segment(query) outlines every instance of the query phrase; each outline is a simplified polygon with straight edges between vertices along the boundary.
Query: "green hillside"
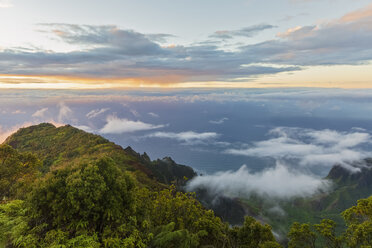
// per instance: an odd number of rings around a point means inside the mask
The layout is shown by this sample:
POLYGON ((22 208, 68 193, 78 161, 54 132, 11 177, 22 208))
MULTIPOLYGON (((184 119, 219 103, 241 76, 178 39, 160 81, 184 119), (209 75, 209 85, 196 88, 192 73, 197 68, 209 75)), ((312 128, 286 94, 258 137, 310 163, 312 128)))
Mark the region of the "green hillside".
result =
POLYGON ((214 211, 204 208, 213 206, 206 201, 204 207, 196 198, 195 193, 185 193, 180 190, 187 180, 195 176, 195 172, 189 167, 177 164, 169 157, 152 161, 146 154, 139 154, 129 147, 125 149, 97 135, 87 133, 68 125, 57 128, 50 124, 44 123, 39 125, 21 129, 0 145, 0 248, 27 247, 131 247, 186 248, 190 247, 259 248, 279 248, 287 245, 292 248, 313 247, 372 247, 372 197, 358 201, 358 205, 346 210, 342 216, 346 223, 347 230, 339 236, 334 222, 321 218, 338 216, 338 223, 341 223, 341 211, 346 206, 355 205, 357 197, 362 197, 370 192, 370 168, 364 166, 363 173, 350 175, 337 166, 331 172, 328 178, 336 183, 333 192, 308 199, 297 199, 291 202, 275 202, 287 212, 284 216, 269 210, 274 202, 257 197, 240 200, 222 199, 215 212, 226 219, 232 219, 234 223, 247 214, 240 226, 232 226, 215 215, 214 211), (270 226, 264 222, 270 223, 285 236, 290 229, 288 243, 284 238, 279 245, 270 226), (305 224, 293 223, 293 221, 321 223, 313 226, 305 224))
POLYGON ((188 179, 195 176, 195 172, 189 167, 176 164, 169 156, 152 162, 146 154, 139 154, 129 147, 125 149, 97 135, 90 134, 69 125, 57 128, 50 124, 46 123, 21 129, 6 140, 0 147, 0 236, 0 247, 175 247, 235 247, 248 244, 255 247, 278 247, 269 225, 262 225, 252 218, 247 218, 244 226, 232 229, 211 211, 206 209, 197 201, 192 193, 185 193, 178 191, 178 186, 182 186, 188 179))
POLYGON ((155 187, 160 187, 159 182, 162 184, 168 184, 172 183, 183 184, 185 177, 190 179, 196 175, 192 168, 185 166, 176 164, 171 158, 165 158, 162 160, 150 161, 149 157, 145 154, 141 155, 137 153, 129 147, 124 149, 120 146, 115 144, 100 136, 88 133, 68 125, 57 128, 53 125, 48 123, 45 123, 21 129, 9 138, 4 142, 21 152, 31 152, 41 159, 43 164, 42 171, 47 172, 52 168, 58 166, 92 161, 109 156, 122 169, 130 172, 135 175, 136 179, 144 185, 155 187))

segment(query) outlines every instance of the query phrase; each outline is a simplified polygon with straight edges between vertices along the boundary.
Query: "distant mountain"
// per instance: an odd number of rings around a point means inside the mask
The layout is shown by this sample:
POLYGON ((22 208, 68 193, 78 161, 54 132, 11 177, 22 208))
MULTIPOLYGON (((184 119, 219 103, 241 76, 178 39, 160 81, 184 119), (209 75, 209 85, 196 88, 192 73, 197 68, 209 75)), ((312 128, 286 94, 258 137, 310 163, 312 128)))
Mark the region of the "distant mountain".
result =
POLYGON ((98 247, 102 244, 112 244, 107 247, 129 247, 122 242, 130 242, 132 247, 281 247, 275 240, 271 226, 277 239, 286 244, 286 235, 293 222, 312 223, 320 223, 323 218, 334 219, 338 225, 337 233, 345 229, 340 213, 354 205, 361 198, 366 198, 372 194, 372 158, 348 165, 351 170, 342 165, 335 165, 326 178, 332 182, 332 189, 307 198, 297 198, 289 200, 281 200, 265 198, 252 194, 249 199, 231 199, 227 197, 212 194, 204 189, 196 190, 198 202, 192 193, 185 194, 169 184, 184 186, 187 181, 197 175, 192 168, 178 164, 169 157, 152 161, 146 153, 142 154, 135 152, 131 147, 123 148, 98 135, 88 133, 68 125, 56 128, 53 124, 44 123, 39 125, 21 129, 7 139, 0 147, 0 182, 4 190, 0 192, 0 247, 21 247, 17 242, 22 242, 22 247, 49 247, 74 244, 79 241, 81 245, 64 247, 98 247), (232 225, 243 224, 239 227, 232 227, 216 216, 220 217, 232 225))
MULTIPOLYGON (((37 125, 20 129, 3 142, 22 152, 31 152, 41 158, 43 165, 42 169, 44 173, 54 167, 63 166, 67 164, 87 162, 107 156, 112 158, 122 169, 131 172, 136 178, 138 182, 147 187, 162 188, 164 184, 184 185, 186 181, 197 175, 192 168, 184 165, 179 165, 169 157, 152 161, 146 153, 142 154, 136 152, 130 146, 124 149, 120 146, 115 144, 100 136, 83 131, 69 125, 58 127, 48 123, 44 123, 37 125)), ((360 172, 353 172, 340 165, 335 165, 330 171, 326 178, 332 182, 332 189, 309 198, 298 198, 287 201, 274 201, 253 195, 248 199, 231 199, 226 197, 211 195, 204 189, 200 189, 197 193, 198 199, 208 208, 213 209, 218 216, 233 224, 242 224, 246 215, 250 215, 270 224, 277 230, 283 233, 287 232, 293 221, 316 223, 323 218, 331 218, 342 225, 343 223, 339 213, 355 204, 358 199, 365 198, 372 194, 372 158, 348 166, 360 172)))
MULTIPOLYGON (((216 216, 213 211, 207 209, 195 198, 193 193, 185 193, 180 190, 187 180, 197 175, 192 168, 175 163, 170 157, 151 161, 148 155, 135 152, 131 147, 123 148, 97 135, 91 134, 68 125, 59 127, 46 123, 21 129, 7 139, 0 147, 0 248, 10 247, 156 247, 160 248, 181 247, 259 247, 281 248, 277 243, 269 225, 263 225, 251 217, 246 217, 242 227, 232 227, 216 216)), ((228 213, 230 201, 222 201, 221 214, 228 213)))
MULTIPOLYGON (((273 226, 273 229, 282 234, 287 233, 293 222, 311 223, 313 224, 318 223, 325 218, 333 219, 338 225, 337 231, 343 230, 345 224, 339 213, 355 205, 358 199, 366 198, 372 195, 372 159, 365 159, 365 160, 349 164, 349 169, 341 165, 337 165, 333 166, 326 178, 331 182, 331 189, 326 192, 319 193, 311 197, 305 198, 297 198, 289 200, 273 201, 269 199, 263 199, 258 196, 253 196, 248 199, 240 199, 234 202, 240 202, 242 207, 246 209, 246 213, 273 226)), ((239 219, 242 221, 242 214, 239 219)))
POLYGON ((318 223, 325 218, 333 219, 339 225, 337 230, 342 231, 345 225, 340 213, 354 205, 358 199, 366 198, 372 195, 372 159, 365 159, 365 160, 353 163, 346 166, 338 165, 333 166, 326 178, 330 181, 331 185, 330 190, 316 194, 310 197, 299 197, 288 200, 269 199, 253 194, 248 198, 229 198, 225 196, 217 195, 210 192, 205 188, 201 188, 196 191, 198 199, 207 207, 214 210, 215 213, 229 223, 238 224, 242 224, 245 215, 250 215, 263 222, 271 225, 276 232, 284 236, 288 231, 293 222, 311 223, 313 224, 318 223))
POLYGON ((99 159, 106 156, 111 158, 120 166, 134 175, 140 183, 150 187, 161 187, 161 184, 170 184, 183 185, 187 179, 193 178, 196 174, 191 167, 177 164, 169 157, 152 161, 146 153, 142 154, 137 153, 130 147, 124 149, 120 146, 115 144, 100 136, 86 132, 69 125, 58 127, 48 123, 41 124, 21 129, 6 139, 5 143, 11 146, 21 152, 31 152, 39 157, 43 163, 42 171, 45 173, 54 167, 66 164, 86 162, 99 159))

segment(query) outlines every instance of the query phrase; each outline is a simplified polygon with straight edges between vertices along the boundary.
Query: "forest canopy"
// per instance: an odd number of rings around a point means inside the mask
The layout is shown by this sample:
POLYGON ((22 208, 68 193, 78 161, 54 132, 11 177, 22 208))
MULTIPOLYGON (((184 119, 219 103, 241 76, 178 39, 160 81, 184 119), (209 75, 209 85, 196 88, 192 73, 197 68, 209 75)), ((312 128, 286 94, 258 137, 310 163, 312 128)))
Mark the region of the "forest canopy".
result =
MULTIPOLYGON (((372 247, 372 198, 358 200, 358 204, 342 213, 347 229, 341 233, 336 231, 335 221, 324 219, 317 225, 293 223, 287 239, 282 239, 278 242, 270 225, 261 222, 247 215, 242 226, 231 226, 215 215, 213 211, 204 208, 193 193, 182 192, 182 181, 180 175, 174 176, 172 171, 158 161, 154 165, 149 159, 130 150, 125 150, 93 135, 88 135, 71 127, 58 130, 45 125, 39 127, 39 132, 49 133, 40 139, 54 139, 50 147, 37 143, 32 130, 23 130, 6 141, 14 146, 6 144, 0 145, 0 247, 171 247, 219 247, 274 248, 286 246, 293 247, 372 247), (159 174, 150 172, 157 169, 157 165, 162 166, 161 170, 166 171, 169 179, 159 180, 159 174), (70 145, 66 141, 75 136, 77 141, 70 145), (172 183, 167 181, 172 178, 178 179, 172 183), (64 147, 57 144, 63 139, 64 147), (37 147, 37 152, 32 152, 32 147, 37 147), (26 140, 22 143, 22 135, 26 140)), ((178 166, 180 170, 190 174, 186 167, 178 166)))

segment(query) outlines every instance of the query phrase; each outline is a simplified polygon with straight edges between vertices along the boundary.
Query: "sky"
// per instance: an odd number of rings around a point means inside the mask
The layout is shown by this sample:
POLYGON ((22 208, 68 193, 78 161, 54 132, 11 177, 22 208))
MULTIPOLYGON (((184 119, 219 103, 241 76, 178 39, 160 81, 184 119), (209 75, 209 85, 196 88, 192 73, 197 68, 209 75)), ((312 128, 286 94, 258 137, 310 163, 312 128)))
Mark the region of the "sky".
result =
POLYGON ((161 0, 157 1, 139 0, 135 1, 119 0, 61 0, 0 0, 0 89, 13 88, 91 89, 124 88, 191 88, 195 87, 232 88, 322 87, 327 88, 371 88, 372 68, 372 2, 364 0, 268 0, 264 1, 254 0, 202 0, 161 0))
POLYGON ((331 187, 324 177, 335 164, 339 164, 353 173, 358 173, 361 168, 349 165, 372 156, 372 81, 372 0, 176 0, 78 0, 0 0, 0 143, 20 128, 45 122, 60 126, 68 124, 91 133, 98 134, 124 147, 130 146, 140 153, 146 152, 152 159, 170 156, 178 163, 188 165, 204 176, 197 177, 189 186, 191 190, 206 184, 212 190, 236 196, 254 193, 282 198, 309 195, 331 187))

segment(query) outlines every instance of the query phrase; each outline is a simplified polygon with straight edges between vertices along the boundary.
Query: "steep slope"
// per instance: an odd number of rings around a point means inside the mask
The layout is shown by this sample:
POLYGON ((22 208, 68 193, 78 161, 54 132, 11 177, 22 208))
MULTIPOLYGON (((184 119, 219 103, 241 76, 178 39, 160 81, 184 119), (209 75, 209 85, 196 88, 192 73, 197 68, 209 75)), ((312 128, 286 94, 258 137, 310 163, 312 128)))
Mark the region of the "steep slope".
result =
POLYGON ((249 214, 273 226, 274 230, 284 235, 289 229, 293 222, 310 223, 314 224, 318 223, 325 218, 334 220, 338 225, 337 230, 341 231, 346 227, 340 213, 354 205, 358 199, 366 198, 372 195, 372 159, 368 159, 350 164, 349 170, 340 165, 333 166, 326 178, 333 184, 329 191, 317 194, 309 198, 298 198, 285 201, 272 201, 258 197, 252 197, 249 199, 240 199, 249 214))
POLYGON ((161 248, 180 247, 280 247, 271 231, 271 226, 261 224, 252 217, 247 217, 242 227, 231 227, 196 200, 193 193, 186 193, 179 191, 173 186, 167 187, 164 183, 174 182, 181 184, 185 182, 185 177, 193 177, 195 174, 191 168, 177 164, 169 157, 151 162, 147 154, 138 154, 129 147, 125 149, 99 136, 90 134, 70 126, 65 126, 57 128, 50 124, 42 124, 22 129, 7 139, 5 143, 0 145, 0 169, 3 173, 0 181, 5 182, 6 189, 13 188, 17 189, 4 192, 0 201, 0 247, 157 247, 161 248), (39 171, 41 162, 43 171, 39 171))
MULTIPOLYGON (((31 152, 38 156, 43 162, 42 172, 47 172, 53 167, 66 165, 66 164, 87 162, 105 157, 110 157, 124 170, 130 171, 137 179, 141 183, 148 186, 160 186, 159 182, 165 184, 169 184, 172 182, 183 184, 185 180, 184 177, 191 178, 196 175, 192 168, 187 166, 177 164, 171 159, 172 163, 167 163, 162 160, 150 161, 149 157, 145 154, 141 155, 134 151, 129 147, 124 149, 120 146, 115 144, 100 136, 86 132, 68 125, 56 128, 53 124, 43 123, 41 124, 21 129, 6 139, 5 143, 11 146, 21 152, 31 152)), ((169 157, 164 159, 168 161, 169 157)))
POLYGON ((335 165, 330 171, 327 178, 333 182, 334 187, 334 191, 330 193, 327 197, 325 202, 322 207, 322 210, 335 211, 341 211, 345 209, 350 207, 357 199, 369 197, 372 193, 372 159, 366 159, 357 163, 350 164, 350 168, 354 168, 353 172, 340 165, 335 165))

